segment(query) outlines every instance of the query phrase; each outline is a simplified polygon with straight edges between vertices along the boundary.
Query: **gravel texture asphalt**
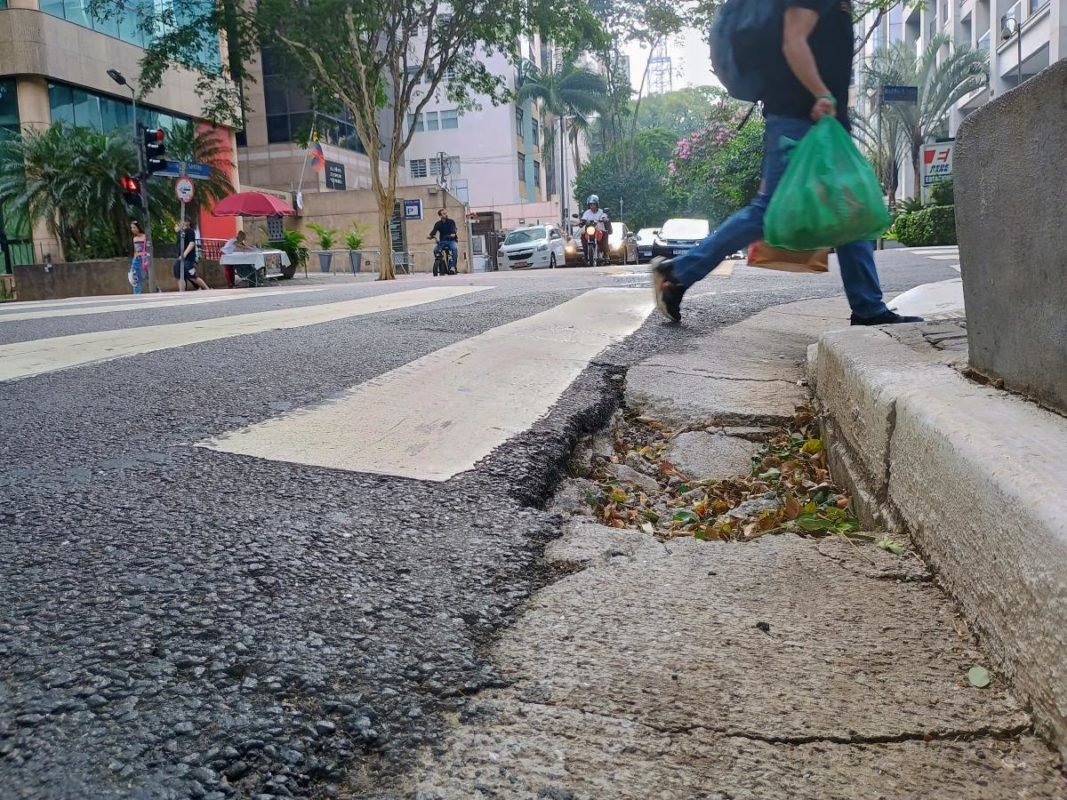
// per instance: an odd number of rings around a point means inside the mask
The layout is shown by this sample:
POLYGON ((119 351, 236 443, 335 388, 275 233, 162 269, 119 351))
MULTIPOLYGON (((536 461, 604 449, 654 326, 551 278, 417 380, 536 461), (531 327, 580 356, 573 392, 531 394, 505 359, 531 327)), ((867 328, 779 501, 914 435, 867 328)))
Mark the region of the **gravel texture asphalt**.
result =
MULTIPOLYGON (((540 509, 579 433, 600 426, 618 402, 621 375, 636 359, 662 348, 683 348, 694 333, 737 321, 769 305, 841 293, 837 276, 800 276, 739 269, 732 278, 710 278, 693 290, 684 327, 672 329, 653 316, 633 337, 596 358, 546 417, 457 479, 438 485, 254 459, 192 447, 195 442, 322 400, 452 342, 547 309, 595 286, 645 286, 648 277, 575 270, 436 278, 490 286, 494 289, 425 306, 141 355, 1 384, 4 498, 0 510, 0 785, 3 797, 28 799, 299 797, 393 798, 417 748, 437 740, 444 712, 462 712, 480 690, 501 685, 486 648, 532 593, 554 578, 541 559, 544 543, 559 535, 559 520, 540 509)), ((416 277, 390 284, 342 283, 322 291, 140 311, 0 322, 0 344, 93 331, 176 322, 323 303, 428 285, 436 279, 416 277)), ((956 274, 941 264, 907 253, 886 253, 881 262, 887 292, 956 274)))

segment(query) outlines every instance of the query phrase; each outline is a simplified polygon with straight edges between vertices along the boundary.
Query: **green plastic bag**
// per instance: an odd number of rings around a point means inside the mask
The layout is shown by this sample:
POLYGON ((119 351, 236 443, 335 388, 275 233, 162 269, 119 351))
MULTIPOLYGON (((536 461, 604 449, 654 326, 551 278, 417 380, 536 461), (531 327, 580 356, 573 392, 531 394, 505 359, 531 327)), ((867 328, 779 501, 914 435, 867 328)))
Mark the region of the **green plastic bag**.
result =
POLYGON ((856 147, 849 134, 835 117, 824 117, 800 141, 790 155, 788 166, 771 199, 764 221, 765 240, 771 245, 784 249, 805 251, 835 247, 856 241, 877 239, 885 233, 891 221, 877 178, 871 166, 856 147))

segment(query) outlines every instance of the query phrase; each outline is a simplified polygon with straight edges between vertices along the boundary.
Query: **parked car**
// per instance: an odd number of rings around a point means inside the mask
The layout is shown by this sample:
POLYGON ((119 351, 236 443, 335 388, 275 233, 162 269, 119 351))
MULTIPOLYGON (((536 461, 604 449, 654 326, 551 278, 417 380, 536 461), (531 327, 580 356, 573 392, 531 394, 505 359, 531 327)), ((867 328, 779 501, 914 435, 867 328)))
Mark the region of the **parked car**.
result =
POLYGON ((622 265, 638 263, 638 256, 637 243, 633 234, 623 222, 612 222, 612 233, 608 235, 609 262, 622 265))
POLYGON ((653 256, 653 248, 655 236, 660 233, 660 229, 656 228, 645 228, 638 231, 635 238, 638 252, 638 258, 640 262, 648 262, 653 256))
POLYGON ((652 251, 654 257, 660 256, 671 257, 684 254, 709 235, 710 225, 707 219, 695 219, 677 218, 666 221, 655 238, 652 251))
POLYGON ((539 225, 515 229, 508 234, 501 245, 499 253, 499 264, 501 269, 555 268, 565 262, 565 240, 558 227, 553 225, 539 225))

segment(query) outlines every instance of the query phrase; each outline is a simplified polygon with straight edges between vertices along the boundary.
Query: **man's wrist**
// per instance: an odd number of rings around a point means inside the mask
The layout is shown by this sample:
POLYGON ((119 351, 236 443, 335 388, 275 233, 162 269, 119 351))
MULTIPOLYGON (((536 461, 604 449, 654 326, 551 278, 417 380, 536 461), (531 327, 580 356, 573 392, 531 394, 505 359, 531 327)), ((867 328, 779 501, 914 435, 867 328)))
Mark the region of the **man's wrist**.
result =
POLYGON ((837 106, 837 100, 835 96, 827 92, 816 94, 816 100, 826 100, 837 106))

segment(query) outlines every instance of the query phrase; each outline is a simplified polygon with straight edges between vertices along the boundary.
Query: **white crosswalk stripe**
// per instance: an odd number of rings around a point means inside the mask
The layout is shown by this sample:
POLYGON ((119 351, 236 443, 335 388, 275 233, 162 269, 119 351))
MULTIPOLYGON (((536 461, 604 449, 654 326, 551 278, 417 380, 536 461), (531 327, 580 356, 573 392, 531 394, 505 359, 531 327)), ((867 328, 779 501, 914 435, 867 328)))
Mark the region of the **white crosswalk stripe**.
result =
POLYGON ((313 306, 280 309, 199 321, 94 332, 0 345, 0 381, 9 381, 69 368, 199 343, 281 329, 289 329, 324 323, 352 317, 389 311, 457 297, 491 288, 483 286, 448 286, 423 288, 313 306))
POLYGON ((594 289, 547 311, 490 330, 437 351, 365 383, 321 405, 299 410, 200 444, 207 448, 265 459, 442 482, 469 469, 503 443, 528 428, 545 415, 594 356, 638 329, 653 307, 648 289, 594 289))
POLYGON ((18 310, 12 309, 7 313, 0 313, 0 322, 10 322, 26 320, 74 316, 84 316, 107 313, 139 311, 149 311, 160 308, 263 298, 283 294, 288 295, 324 291, 329 287, 309 287, 263 292, 244 290, 201 292, 191 292, 183 296, 172 293, 167 293, 164 300, 121 303, 112 303, 108 305, 79 303, 56 304, 49 307, 38 307, 31 310, 18 310))

